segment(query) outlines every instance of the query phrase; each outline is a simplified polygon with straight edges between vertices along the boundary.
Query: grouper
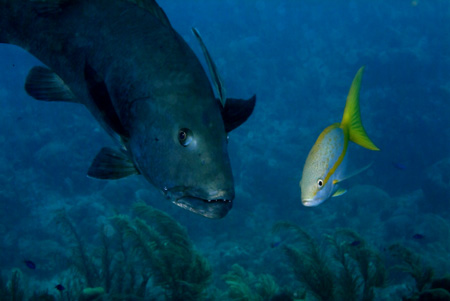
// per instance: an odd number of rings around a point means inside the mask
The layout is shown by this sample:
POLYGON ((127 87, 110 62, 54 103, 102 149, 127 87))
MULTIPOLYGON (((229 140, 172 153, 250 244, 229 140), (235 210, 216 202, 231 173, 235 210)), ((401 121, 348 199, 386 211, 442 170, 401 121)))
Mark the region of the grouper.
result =
POLYGON ((31 69, 26 79, 25 88, 29 95, 39 100, 76 102, 84 105, 118 144, 116 148, 106 147, 100 150, 88 171, 90 177, 102 179, 118 179, 137 174, 142 175, 176 205, 209 218, 222 218, 230 211, 235 194, 233 177, 227 149, 228 133, 246 121, 253 111, 255 104, 255 95, 248 100, 226 98, 224 88, 216 67, 197 30, 193 30, 205 57, 213 85, 209 81, 208 77, 199 60, 184 40, 172 27, 166 15, 155 1, 145 0, 0 0, 0 42, 17 45, 38 58, 46 66, 36 66, 31 69))

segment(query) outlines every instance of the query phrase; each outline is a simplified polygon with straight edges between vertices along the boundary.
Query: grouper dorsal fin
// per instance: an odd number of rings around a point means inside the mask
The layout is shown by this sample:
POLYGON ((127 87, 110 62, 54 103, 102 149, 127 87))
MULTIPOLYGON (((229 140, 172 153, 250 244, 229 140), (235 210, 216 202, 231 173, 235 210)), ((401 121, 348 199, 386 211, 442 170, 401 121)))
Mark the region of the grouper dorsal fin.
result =
POLYGON ((58 75, 51 70, 45 67, 40 66, 36 66, 31 69, 26 79, 25 88, 26 91, 29 95, 38 100, 53 101, 67 101, 76 102, 75 96, 70 89, 58 75))
POLYGON ((168 18, 165 13, 159 5, 153 0, 125 0, 127 1, 135 4, 139 7, 146 10, 152 14, 164 25, 168 27, 172 28, 168 18))
POLYGON ((139 172, 125 151, 112 149, 113 148, 103 147, 100 151, 95 158, 88 171, 88 176, 99 179, 118 179, 126 177, 132 175, 139 174, 139 172))
POLYGON ((225 106, 222 110, 222 118, 224 122, 226 133, 230 132, 245 122, 253 112, 256 102, 256 94, 248 100, 228 98, 225 106))
POLYGON ((196 28, 192 28, 193 33, 197 39, 200 45, 207 64, 211 79, 212 80, 214 85, 221 104, 224 108, 226 105, 226 92, 221 77, 220 77, 216 66, 203 41, 201 36, 196 28))
POLYGON ((102 114, 102 118, 107 125, 116 133, 125 138, 129 137, 128 131, 124 128, 116 111, 114 107, 106 85, 102 77, 86 62, 84 70, 84 74, 88 90, 95 104, 98 109, 102 114))

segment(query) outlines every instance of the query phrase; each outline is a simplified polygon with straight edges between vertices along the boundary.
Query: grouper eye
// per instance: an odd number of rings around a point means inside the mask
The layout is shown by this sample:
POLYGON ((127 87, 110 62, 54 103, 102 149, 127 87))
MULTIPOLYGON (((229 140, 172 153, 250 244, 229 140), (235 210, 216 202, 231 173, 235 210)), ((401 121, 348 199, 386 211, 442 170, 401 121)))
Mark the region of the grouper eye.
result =
POLYGON ((323 185, 323 180, 322 179, 318 179, 317 184, 320 189, 323 185))
POLYGON ((183 128, 179 130, 178 135, 178 139, 181 145, 185 147, 189 145, 191 142, 193 138, 193 136, 192 131, 186 128, 183 128))

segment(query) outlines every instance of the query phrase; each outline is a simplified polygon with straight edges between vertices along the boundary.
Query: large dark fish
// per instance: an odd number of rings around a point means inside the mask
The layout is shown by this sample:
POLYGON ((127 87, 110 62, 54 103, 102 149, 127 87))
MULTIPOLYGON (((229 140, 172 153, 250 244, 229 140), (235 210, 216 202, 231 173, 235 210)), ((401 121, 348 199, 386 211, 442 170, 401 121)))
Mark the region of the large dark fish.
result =
POLYGON ((255 96, 249 100, 225 99, 223 87, 214 65, 197 31, 193 30, 202 47, 219 99, 215 98, 213 89, 203 68, 192 50, 170 24, 165 14, 154 0, 0 0, 0 42, 18 45, 32 54, 46 65, 32 68, 24 85, 28 93, 36 99, 51 101, 66 101, 84 104, 105 129, 120 145, 118 149, 103 148, 94 160, 88 172, 89 176, 102 179, 117 179, 136 174, 142 174, 169 199, 178 206, 210 218, 222 218, 231 208, 235 193, 232 173, 227 150, 227 133, 242 124, 252 113, 255 103, 255 96))

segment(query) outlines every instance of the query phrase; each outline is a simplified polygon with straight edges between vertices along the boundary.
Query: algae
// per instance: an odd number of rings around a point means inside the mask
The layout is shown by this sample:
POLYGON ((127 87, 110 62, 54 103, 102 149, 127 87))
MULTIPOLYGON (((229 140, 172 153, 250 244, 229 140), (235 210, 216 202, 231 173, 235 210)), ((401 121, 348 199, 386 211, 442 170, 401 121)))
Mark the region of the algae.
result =
POLYGON ((208 285, 211 275, 211 269, 208 261, 194 249, 193 245, 188 236, 186 229, 179 224, 167 214, 142 203, 137 203, 133 208, 134 213, 138 216, 133 219, 123 216, 117 216, 113 218, 114 223, 121 234, 124 240, 129 242, 134 255, 138 257, 151 275, 154 285, 159 286, 163 289, 167 300, 199 300, 205 297, 204 292, 208 285))
POLYGON ((269 300, 275 296, 280 290, 273 277, 268 274, 264 274, 256 275, 246 270, 238 264, 233 264, 229 272, 222 276, 222 278, 228 286, 227 296, 232 300, 249 300, 256 301, 269 300))
POLYGON ((369 247, 360 235, 349 229, 338 229, 331 235, 324 235, 328 244, 321 244, 310 236, 307 232, 300 227, 289 222, 278 222, 273 227, 273 232, 286 231, 291 231, 294 243, 283 246, 283 250, 292 266, 293 272, 299 282, 306 287, 309 293, 318 300, 375 300, 374 288, 385 286, 387 274, 384 262, 378 253, 369 247))

